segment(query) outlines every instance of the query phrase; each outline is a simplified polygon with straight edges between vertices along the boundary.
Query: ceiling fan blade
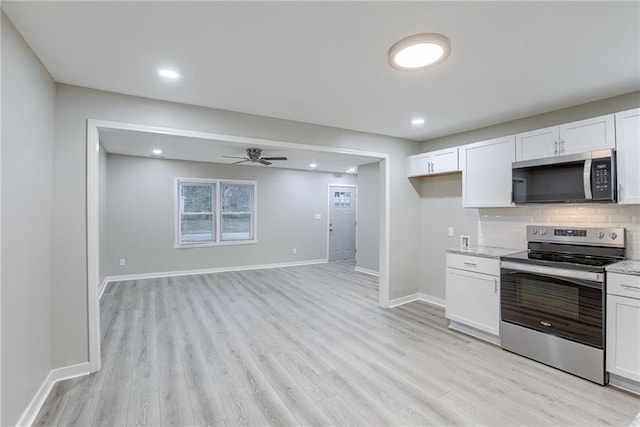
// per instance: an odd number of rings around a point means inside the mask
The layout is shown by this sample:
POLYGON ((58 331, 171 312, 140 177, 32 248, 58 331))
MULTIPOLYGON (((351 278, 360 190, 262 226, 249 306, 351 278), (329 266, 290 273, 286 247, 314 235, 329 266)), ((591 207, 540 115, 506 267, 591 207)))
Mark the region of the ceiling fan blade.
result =
POLYGON ((229 156, 224 156, 224 155, 220 157, 227 158, 243 159, 246 159, 246 157, 229 156))
POLYGON ((243 160, 231 163, 232 164, 234 165, 237 164, 243 163, 249 161, 249 159, 245 159, 243 160))
POLYGON ((272 164, 272 163, 267 161, 263 158, 264 159, 259 159, 258 162, 264 165, 268 165, 267 166, 272 164))
POLYGON ((262 159, 267 160, 287 160, 287 157, 262 157, 262 159))

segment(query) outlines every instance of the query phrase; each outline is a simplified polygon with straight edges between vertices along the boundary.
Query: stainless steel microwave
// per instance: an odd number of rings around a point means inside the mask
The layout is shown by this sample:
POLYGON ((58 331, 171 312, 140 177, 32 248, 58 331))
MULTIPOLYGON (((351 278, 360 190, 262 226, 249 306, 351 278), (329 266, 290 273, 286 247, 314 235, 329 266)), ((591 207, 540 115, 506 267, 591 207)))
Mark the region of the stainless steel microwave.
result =
POLYGON ((595 202, 616 202, 616 192, 615 151, 610 149, 564 156, 516 162, 512 163, 512 201, 517 204, 536 203, 572 203, 595 202))

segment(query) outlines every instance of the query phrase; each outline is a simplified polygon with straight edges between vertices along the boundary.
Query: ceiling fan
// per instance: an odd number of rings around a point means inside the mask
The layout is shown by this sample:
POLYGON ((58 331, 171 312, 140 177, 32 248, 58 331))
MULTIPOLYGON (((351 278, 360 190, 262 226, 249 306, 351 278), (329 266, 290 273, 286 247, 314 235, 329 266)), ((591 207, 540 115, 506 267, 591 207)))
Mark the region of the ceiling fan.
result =
POLYGON ((269 161, 283 160, 287 160, 287 157, 262 157, 262 149, 258 148, 246 148, 247 157, 226 156, 220 156, 226 158, 243 159, 231 164, 238 164, 243 163, 248 161, 253 162, 257 162, 267 166, 273 164, 269 161))

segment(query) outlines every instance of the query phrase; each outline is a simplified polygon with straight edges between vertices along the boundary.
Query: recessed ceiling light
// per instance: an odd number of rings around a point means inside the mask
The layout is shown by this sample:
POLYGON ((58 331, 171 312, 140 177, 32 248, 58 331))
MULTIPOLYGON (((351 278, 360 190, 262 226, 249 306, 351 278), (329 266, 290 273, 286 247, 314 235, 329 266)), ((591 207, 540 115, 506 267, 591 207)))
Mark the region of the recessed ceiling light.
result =
POLYGON ((152 154, 156 155, 160 155, 162 154, 162 150, 160 149, 153 149, 152 152, 152 154))
POLYGON ((414 125, 421 125, 425 123, 425 120, 422 118, 415 118, 411 120, 411 124, 414 125))
POLYGON ((316 163, 312 163, 308 166, 312 169, 316 169, 317 168, 317 164, 316 163))
POLYGON ((352 167, 348 169, 345 171, 348 173, 354 173, 356 172, 356 168, 354 167, 352 167))
POLYGON ((173 70, 169 69, 158 69, 158 74, 162 77, 170 79, 177 79, 181 76, 180 75, 179 73, 173 70))
POLYGON ((421 70, 435 65, 443 61, 449 56, 451 48, 449 40, 446 36, 435 33, 423 33, 410 36, 403 39, 394 44, 389 50, 388 57, 389 64, 394 68, 405 71, 416 70, 421 70))

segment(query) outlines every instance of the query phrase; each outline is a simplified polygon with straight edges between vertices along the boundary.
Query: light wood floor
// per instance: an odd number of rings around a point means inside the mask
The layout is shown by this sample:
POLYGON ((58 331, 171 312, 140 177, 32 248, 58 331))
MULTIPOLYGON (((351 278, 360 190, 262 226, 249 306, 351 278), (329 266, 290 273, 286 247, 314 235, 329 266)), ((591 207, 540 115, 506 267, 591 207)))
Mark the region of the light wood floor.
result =
POLYGON ((387 310, 377 307, 377 280, 353 271, 353 265, 342 263, 320 265, 149 280, 129 281, 110 285, 101 302, 103 369, 94 375, 57 383, 38 416, 35 425, 409 425, 611 425, 628 426, 640 409, 640 398, 610 387, 602 387, 504 351, 499 348, 449 330, 442 309, 418 302, 387 310))

